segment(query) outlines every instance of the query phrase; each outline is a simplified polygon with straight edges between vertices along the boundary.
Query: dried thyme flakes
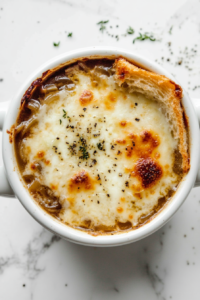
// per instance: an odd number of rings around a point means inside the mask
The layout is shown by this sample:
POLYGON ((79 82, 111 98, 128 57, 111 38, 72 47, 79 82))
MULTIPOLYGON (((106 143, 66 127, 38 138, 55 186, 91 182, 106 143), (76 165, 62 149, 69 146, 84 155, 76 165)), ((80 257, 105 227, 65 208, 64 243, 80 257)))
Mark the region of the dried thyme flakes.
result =
POLYGON ((87 151, 87 147, 86 140, 82 137, 81 136, 79 141, 81 144, 80 148, 79 146, 79 151, 82 152, 82 156, 78 157, 81 159, 85 160, 86 158, 86 161, 89 157, 89 153, 87 151))

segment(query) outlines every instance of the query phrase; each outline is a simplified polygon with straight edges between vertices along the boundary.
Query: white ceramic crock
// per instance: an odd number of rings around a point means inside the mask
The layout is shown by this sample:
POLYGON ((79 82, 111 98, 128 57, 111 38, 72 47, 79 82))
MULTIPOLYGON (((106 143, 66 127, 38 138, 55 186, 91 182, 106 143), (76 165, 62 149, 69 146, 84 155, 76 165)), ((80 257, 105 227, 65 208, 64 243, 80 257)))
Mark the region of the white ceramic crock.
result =
POLYGON ((2 148, 4 166, 0 166, 0 195, 17 197, 29 213, 42 225, 47 229, 65 239, 80 244, 91 246, 116 246, 131 243, 150 235, 164 225, 173 215, 185 200, 193 186, 200 185, 200 174, 199 170, 200 152, 199 126, 200 116, 200 101, 192 101, 184 90, 183 104, 190 123, 191 150, 191 169, 185 178, 181 183, 176 193, 173 198, 163 211, 156 216, 153 220, 142 227, 136 230, 120 234, 94 237, 82 231, 77 230, 60 223, 54 219, 38 206, 32 199, 20 180, 18 175, 13 149, 13 144, 9 143, 9 137, 6 132, 15 122, 19 110, 21 98, 30 85, 36 78, 41 77, 42 73, 47 70, 55 67, 62 63, 83 57, 98 56, 122 56, 152 71, 166 76, 177 82, 171 74, 155 63, 135 53, 115 48, 107 47, 93 47, 73 51, 65 53, 51 60, 46 63, 33 73, 10 102, 0 103, 0 129, 3 129, 3 135, 2 148))

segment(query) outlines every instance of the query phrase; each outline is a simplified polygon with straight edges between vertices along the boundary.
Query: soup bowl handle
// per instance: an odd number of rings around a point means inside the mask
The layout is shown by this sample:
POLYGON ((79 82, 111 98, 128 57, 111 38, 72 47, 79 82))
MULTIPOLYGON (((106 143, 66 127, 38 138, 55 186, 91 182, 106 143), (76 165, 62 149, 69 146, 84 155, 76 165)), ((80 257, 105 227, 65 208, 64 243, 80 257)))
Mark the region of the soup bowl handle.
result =
MULTIPOLYGON (((0 196, 13 197, 14 197, 14 194, 12 189, 11 188, 7 178, 6 172, 4 166, 0 166, 0 196)), ((7 111, 10 102, 8 101, 6 102, 1 102, 0 105, 0 130, 4 129, 3 128, 4 121, 7 111)))
MULTIPOLYGON (((200 99, 194 98, 192 100, 196 113, 199 123, 200 125, 200 99)), ((199 169, 196 180, 195 184, 195 188, 196 187, 200 186, 200 169, 199 169)))

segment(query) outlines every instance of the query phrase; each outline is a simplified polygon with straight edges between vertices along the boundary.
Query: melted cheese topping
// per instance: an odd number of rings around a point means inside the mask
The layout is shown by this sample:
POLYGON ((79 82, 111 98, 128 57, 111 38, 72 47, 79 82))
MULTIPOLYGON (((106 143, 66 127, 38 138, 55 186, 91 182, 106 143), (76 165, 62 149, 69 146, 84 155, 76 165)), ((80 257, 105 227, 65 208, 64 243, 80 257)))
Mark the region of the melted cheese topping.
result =
POLYGON ((178 141, 174 139, 170 127, 158 103, 148 99, 140 94, 132 93, 125 88, 118 87, 112 76, 108 77, 103 75, 99 77, 100 82, 97 86, 89 74, 79 71, 75 77, 76 84, 69 89, 54 90, 50 88, 38 113, 38 122, 31 128, 31 132, 23 141, 23 155, 26 159, 26 166, 22 176, 33 174, 41 184, 50 188, 59 200, 62 207, 58 217, 64 222, 72 226, 87 227, 94 229, 116 229, 116 223, 131 223, 134 227, 139 223, 142 217, 148 216, 161 199, 167 195, 169 191, 175 189, 180 179, 173 171, 174 161, 174 152, 178 145, 178 141))

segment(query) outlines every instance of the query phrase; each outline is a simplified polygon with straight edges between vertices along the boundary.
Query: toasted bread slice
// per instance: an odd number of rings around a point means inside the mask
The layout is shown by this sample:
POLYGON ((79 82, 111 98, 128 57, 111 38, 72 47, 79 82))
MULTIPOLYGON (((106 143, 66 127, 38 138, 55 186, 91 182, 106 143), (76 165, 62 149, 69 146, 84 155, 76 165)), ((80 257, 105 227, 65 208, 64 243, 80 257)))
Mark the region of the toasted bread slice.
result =
POLYGON ((137 92, 141 93, 150 98, 163 104, 165 114, 169 121, 172 126, 172 128, 175 138, 179 140, 179 151, 182 157, 182 168, 185 173, 189 170, 190 166, 189 153, 188 141, 187 128, 189 124, 183 108, 181 100, 182 98, 182 88, 178 85, 165 76, 154 73, 140 68, 129 62, 123 58, 119 58, 115 60, 114 69, 115 67, 115 79, 119 85, 125 83, 130 87, 133 92, 137 92))

